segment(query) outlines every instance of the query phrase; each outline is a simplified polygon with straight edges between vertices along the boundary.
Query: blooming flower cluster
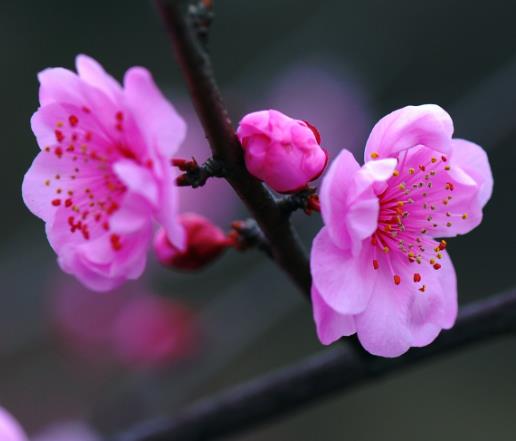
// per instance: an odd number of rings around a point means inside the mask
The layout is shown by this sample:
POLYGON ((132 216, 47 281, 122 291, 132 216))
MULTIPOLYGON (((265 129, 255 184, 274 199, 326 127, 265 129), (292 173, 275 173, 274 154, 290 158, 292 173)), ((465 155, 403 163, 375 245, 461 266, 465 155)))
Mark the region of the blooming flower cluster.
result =
POLYGON ((365 164, 361 167, 350 152, 343 150, 333 163, 323 181, 320 197, 322 214, 325 225, 314 240, 311 256, 311 269, 313 277, 312 299, 318 335, 322 343, 328 344, 344 336, 356 334, 364 347, 373 354, 390 357, 398 356, 414 346, 424 346, 433 341, 441 330, 452 327, 457 314, 457 292, 455 271, 448 255, 446 241, 435 239, 465 234, 477 226, 482 218, 482 209, 491 196, 493 181, 486 153, 477 145, 465 140, 452 138, 453 124, 449 115, 435 104, 401 108, 381 119, 372 130, 365 148, 365 164))
MULTIPOLYGON (((373 129, 365 147, 365 163, 361 167, 348 150, 341 151, 324 178, 319 196, 324 226, 314 240, 311 257, 313 311, 318 335, 324 345, 356 333, 363 346, 373 354, 390 357, 401 355, 411 347, 429 345, 443 329, 451 328, 457 315, 456 277, 444 238, 467 233, 480 224, 483 208, 491 196, 493 181, 487 156, 479 145, 453 137, 453 124, 449 115, 436 104, 404 107, 382 118, 373 129)), ((80 54, 76 61, 78 74, 62 68, 47 69, 40 73, 40 107, 32 118, 32 128, 41 149, 23 182, 23 199, 32 212, 45 221, 48 240, 58 256, 59 266, 93 290, 106 291, 142 274, 155 223, 160 224, 153 246, 159 261, 167 266, 182 269, 198 269, 219 256, 232 243, 225 234, 208 220, 191 212, 179 216, 175 182, 171 160, 185 136, 186 125, 155 85, 149 71, 139 67, 128 69, 122 86, 89 57, 80 54)), ((305 189, 324 172, 329 158, 317 129, 306 121, 296 120, 274 109, 244 115, 237 130, 248 172, 279 193, 290 193, 305 189)))

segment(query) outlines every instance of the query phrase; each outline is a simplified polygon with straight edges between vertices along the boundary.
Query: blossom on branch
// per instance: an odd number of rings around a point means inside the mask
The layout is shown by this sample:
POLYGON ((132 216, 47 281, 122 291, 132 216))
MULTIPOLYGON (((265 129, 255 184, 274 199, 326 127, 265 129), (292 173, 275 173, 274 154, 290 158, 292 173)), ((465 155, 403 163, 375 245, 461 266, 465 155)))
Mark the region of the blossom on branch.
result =
POLYGON ((41 106, 31 119, 32 128, 41 149, 24 179, 22 191, 25 203, 34 214, 45 221, 48 240, 58 256, 58 262, 63 271, 74 275, 90 289, 101 291, 111 290, 129 279, 137 279, 143 271, 146 263, 146 254, 152 239, 152 221, 158 221, 176 248, 182 249, 184 245, 184 232, 176 218, 177 204, 174 182, 174 172, 169 161, 184 139, 186 127, 182 119, 156 86, 150 73, 142 67, 133 67, 126 72, 123 87, 107 73, 95 60, 80 54, 76 60, 77 74, 64 68, 49 68, 39 73, 40 89, 39 98, 41 106))
POLYGON ((246 166, 249 172, 278 192, 283 193, 290 193, 303 189, 310 182, 318 178, 326 166, 328 157, 327 153, 320 145, 320 137, 316 128, 304 121, 293 119, 275 110, 269 110, 250 113, 241 120, 237 131, 237 135, 243 147, 246 166))
POLYGON ((205 218, 195 213, 185 213, 180 215, 180 221, 186 233, 186 241, 184 250, 178 249, 168 238, 165 229, 160 229, 157 233, 154 242, 154 247, 157 258, 164 266, 182 270, 196 270, 202 268, 216 259, 223 251, 235 242, 226 236, 222 230, 205 218))
POLYGON ((487 155, 481 147, 468 141, 452 138, 453 124, 449 115, 435 104, 401 108, 381 119, 372 130, 365 148, 365 164, 360 166, 349 151, 343 150, 335 160, 323 180, 320 196, 322 214, 325 225, 314 240, 311 254, 312 296, 315 321, 319 338, 323 344, 330 344, 341 337, 356 334, 366 350, 373 354, 388 357, 400 356, 411 347, 429 345, 442 330, 452 327, 457 315, 457 292, 455 271, 446 249, 446 241, 435 239, 468 233, 481 222, 483 208, 491 196, 493 181, 487 155))

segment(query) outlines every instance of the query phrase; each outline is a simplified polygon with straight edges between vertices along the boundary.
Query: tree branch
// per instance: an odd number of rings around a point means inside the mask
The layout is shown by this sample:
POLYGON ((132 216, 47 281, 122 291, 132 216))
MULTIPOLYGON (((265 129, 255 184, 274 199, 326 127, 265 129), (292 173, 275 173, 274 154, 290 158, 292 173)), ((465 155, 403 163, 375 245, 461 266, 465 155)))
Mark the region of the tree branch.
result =
MULTIPOLYGON (((210 144, 214 159, 223 162, 227 180, 245 204, 260 227, 268 241, 275 261, 284 269, 307 297, 309 296, 311 281, 308 259, 290 223, 289 215, 277 205, 277 200, 269 190, 247 172, 243 158, 242 149, 237 138, 213 75, 210 59, 205 50, 204 39, 201 41, 190 11, 191 2, 187 0, 155 0, 172 41, 176 55, 188 85, 193 102, 210 144)), ((191 7, 196 10, 200 5, 191 7)))
POLYGON ((142 425, 113 440, 116 441, 199 441, 210 440, 236 433, 270 420, 276 419, 338 392, 373 380, 456 349, 501 335, 516 332, 516 289, 511 292, 472 303, 463 308, 453 329, 442 333, 433 344, 424 348, 412 349, 402 357, 391 359, 361 356, 345 347, 340 347, 311 357, 298 363, 232 388, 215 396, 200 401, 175 415, 173 419, 157 421, 142 425))

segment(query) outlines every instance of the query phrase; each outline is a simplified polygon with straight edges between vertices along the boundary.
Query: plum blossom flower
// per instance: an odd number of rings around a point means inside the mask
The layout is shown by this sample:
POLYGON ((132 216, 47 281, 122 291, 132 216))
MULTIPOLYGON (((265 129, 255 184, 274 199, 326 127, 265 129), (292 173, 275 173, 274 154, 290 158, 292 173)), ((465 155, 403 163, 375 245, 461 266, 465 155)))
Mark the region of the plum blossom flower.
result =
POLYGON ((313 277, 312 296, 315 321, 319 338, 323 344, 329 344, 343 336, 356 335, 366 350, 373 354, 388 357, 400 356, 410 348, 429 345, 442 330, 453 326, 457 313, 457 292, 455 271, 446 249, 446 241, 436 239, 464 234, 478 226, 482 218, 482 210, 492 194, 493 180, 487 156, 481 147, 469 141, 452 138, 453 124, 449 115, 435 104, 401 108, 381 119, 372 130, 365 148, 365 163, 361 168, 350 152, 343 150, 335 160, 323 180, 320 197, 322 214, 325 225, 315 238, 311 254, 311 270, 313 277))
POLYGON ((17 421, 4 409, 0 407, 0 439, 3 441, 29 441, 23 430, 17 421))
POLYGON ((226 236, 222 230, 205 218, 195 213, 183 213, 179 217, 186 233, 186 242, 184 250, 178 250, 169 240, 164 229, 160 229, 157 233, 154 242, 154 248, 159 261, 165 266, 185 270, 196 270, 201 268, 215 260, 227 247, 232 245, 233 242, 226 236))
POLYGON ((237 135, 244 150, 244 156, 247 168, 252 175, 262 180, 275 190, 281 193, 290 193, 301 189, 320 176, 326 166, 328 157, 327 153, 320 145, 321 140, 317 129, 305 121, 293 119, 275 110, 267 110, 250 113, 243 117, 237 130, 237 135))
POLYGON ((152 221, 156 220, 165 229, 170 240, 181 250, 184 245, 184 232, 176 218, 177 202, 173 171, 169 162, 184 138, 186 129, 184 122, 156 86, 150 73, 142 67, 132 67, 125 73, 123 88, 95 60, 80 54, 75 61, 78 74, 63 68, 49 68, 39 73, 40 89, 39 95, 40 107, 31 119, 32 128, 41 149, 24 179, 22 189, 24 201, 30 210, 45 222, 47 237, 58 258, 58 262, 62 270, 75 276, 90 289, 101 291, 113 289, 129 279, 139 278, 146 264, 146 253, 152 239, 152 221))

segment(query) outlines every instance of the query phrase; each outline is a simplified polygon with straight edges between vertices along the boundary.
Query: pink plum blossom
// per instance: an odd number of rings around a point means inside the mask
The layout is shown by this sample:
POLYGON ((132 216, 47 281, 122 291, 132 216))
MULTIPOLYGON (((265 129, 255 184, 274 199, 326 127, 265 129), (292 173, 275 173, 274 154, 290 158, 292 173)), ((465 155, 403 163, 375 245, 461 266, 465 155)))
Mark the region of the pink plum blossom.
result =
POLYGON ((79 55, 76 60, 77 74, 64 68, 49 68, 39 73, 40 89, 39 95, 40 107, 31 119, 32 128, 41 149, 24 179, 22 189, 24 201, 30 210, 45 222, 47 237, 58 258, 58 262, 62 270, 75 276, 90 289, 101 291, 113 289, 129 279, 137 279, 142 273, 146 263, 146 253, 152 239, 152 221, 156 221, 167 231, 167 235, 177 248, 182 249, 184 245, 184 232, 176 218, 177 202, 173 171, 169 161, 185 137, 186 126, 171 104, 166 100, 155 84, 150 73, 142 67, 132 67, 125 74, 123 87, 115 80, 94 60, 84 55, 79 55))
POLYGON ((315 321, 319 338, 323 344, 330 344, 341 337, 356 334, 366 350, 373 354, 388 357, 400 356, 410 348, 429 345, 442 329, 452 328, 457 314, 457 291, 455 270, 446 250, 446 241, 435 239, 465 234, 478 226, 482 218, 482 210, 492 194, 493 180, 487 156, 481 147, 469 141, 453 138, 453 124, 449 115, 435 104, 401 108, 381 119, 372 130, 365 148, 365 164, 361 167, 350 152, 343 150, 334 161, 323 180, 320 196, 322 214, 325 225, 315 238, 311 252, 312 294, 315 321))
POLYGON ((155 295, 142 290, 138 283, 116 289, 109 296, 94 295, 74 280, 62 280, 57 287, 50 306, 52 324, 55 334, 68 351, 97 368, 110 366, 114 364, 132 369, 149 368, 158 368, 188 359, 197 353, 201 337, 195 312, 181 301, 155 295))
POLYGON ((17 421, 4 409, 0 407, 0 441, 29 441, 23 430, 17 421))
POLYGON ((154 248, 159 261, 165 266, 185 270, 194 270, 202 268, 217 258, 232 242, 224 233, 222 230, 205 218, 195 213, 185 213, 180 215, 180 221, 184 228, 186 235, 186 242, 184 250, 179 250, 170 242, 164 229, 160 229, 156 235, 154 242, 154 248))
POLYGON ((326 166, 328 157, 327 153, 320 145, 320 137, 316 128, 304 121, 293 119, 275 110, 265 110, 248 114, 241 120, 237 131, 237 135, 243 147, 246 166, 250 173, 263 181, 272 188, 281 193, 288 193, 302 189, 310 182, 318 178, 326 166))

